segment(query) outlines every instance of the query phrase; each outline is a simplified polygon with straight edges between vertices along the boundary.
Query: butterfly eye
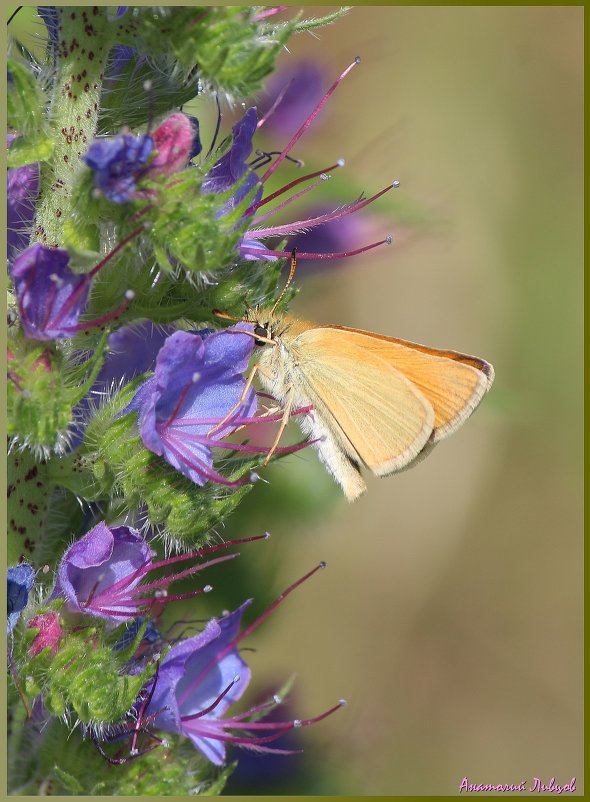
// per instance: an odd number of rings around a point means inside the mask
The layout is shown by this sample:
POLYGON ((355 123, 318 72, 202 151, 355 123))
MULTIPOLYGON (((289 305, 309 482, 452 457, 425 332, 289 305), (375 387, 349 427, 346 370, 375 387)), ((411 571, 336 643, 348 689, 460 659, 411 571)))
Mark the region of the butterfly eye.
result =
POLYGON ((257 338, 264 338, 264 340, 256 339, 255 341, 256 345, 264 345, 266 340, 268 339, 268 329, 267 325, 263 326, 257 325, 254 329, 254 333, 257 338))

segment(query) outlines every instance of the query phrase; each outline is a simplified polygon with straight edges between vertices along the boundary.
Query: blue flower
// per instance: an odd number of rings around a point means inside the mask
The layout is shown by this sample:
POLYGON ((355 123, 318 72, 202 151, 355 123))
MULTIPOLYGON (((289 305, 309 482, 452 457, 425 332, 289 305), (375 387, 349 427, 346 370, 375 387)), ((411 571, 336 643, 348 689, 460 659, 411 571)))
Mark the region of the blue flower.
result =
MULTIPOLYGON (((157 358, 155 375, 142 386, 128 409, 138 411, 141 437, 146 448, 163 457, 177 470, 200 486, 209 480, 231 485, 244 483, 229 481, 213 470, 212 447, 225 445, 219 441, 245 422, 251 422, 257 405, 255 391, 250 387, 244 401, 240 402, 245 386, 244 372, 247 368, 254 344, 253 337, 230 330, 216 333, 204 338, 181 330, 168 337, 157 358), (225 416, 231 412, 231 419, 224 421, 225 416)), ((242 324, 241 328, 254 331, 251 324, 242 324)))
MULTIPOLYGON (((25 248, 29 240, 31 227, 34 219, 35 207, 39 189, 39 165, 35 163, 20 167, 7 169, 7 256, 10 264, 16 255, 25 248)), ((8 134, 7 139, 7 147, 9 148, 17 137, 16 134, 8 134)))
POLYGON ((134 197, 137 182, 144 173, 149 158, 154 149, 154 141, 149 135, 135 136, 131 134, 121 134, 111 139, 97 140, 92 144, 83 158, 86 162, 95 172, 95 184, 104 194, 107 199, 115 203, 126 203, 134 197))
POLYGON ((219 720, 228 708, 242 697, 250 681, 251 671, 232 643, 239 633, 242 614, 253 600, 248 600, 232 613, 218 620, 212 619, 200 634, 175 644, 167 654, 160 666, 154 692, 145 714, 161 711, 152 723, 154 728, 173 733, 180 733, 190 739, 195 747, 209 760, 216 765, 221 765, 225 759, 225 728, 232 725, 231 721, 219 720))
POLYGON ((79 318, 86 306, 90 282, 87 275, 74 274, 68 266, 70 256, 66 250, 48 247, 39 243, 35 243, 20 254, 14 261, 11 272, 24 331, 27 337, 38 340, 47 340, 69 337, 75 332, 79 318))
POLYGON ((210 761, 216 765, 224 764, 226 757, 225 743, 235 744, 256 752, 288 754, 293 750, 272 748, 266 745, 293 729, 309 725, 326 718, 345 704, 344 700, 318 716, 305 720, 273 721, 254 721, 280 704, 282 700, 275 696, 272 700, 240 713, 225 717, 225 712, 242 697, 250 681, 251 671, 238 650, 239 643, 264 621, 284 600, 288 595, 325 565, 319 565, 284 591, 267 610, 245 629, 241 631, 241 619, 252 600, 248 600, 234 611, 219 618, 210 620, 201 634, 174 644, 163 660, 149 690, 148 703, 138 714, 138 724, 143 716, 150 718, 153 727, 171 733, 178 733, 190 739, 194 746, 210 761))
MULTIPOLYGON (((254 337, 239 332, 253 331, 253 324, 241 323, 224 331, 210 334, 208 329, 198 332, 177 331, 167 338, 157 357, 155 375, 145 381, 123 413, 138 412, 139 429, 144 446, 165 459, 169 464, 196 484, 202 486, 209 480, 232 488, 256 479, 255 475, 231 481, 214 470, 212 448, 219 448, 254 454, 269 454, 270 447, 243 443, 229 442, 224 439, 238 428, 251 425, 273 423, 282 420, 282 413, 255 415, 257 404, 256 393, 250 386, 244 396, 246 381, 242 373, 246 370, 254 345, 254 337)), ((274 449, 274 453, 292 453, 308 446, 309 442, 274 449)), ((311 409, 307 406, 293 410, 292 415, 305 414, 311 409)))
POLYGON ((259 109, 266 117, 265 128, 274 135, 290 136, 306 118, 323 95, 322 87, 325 77, 325 70, 313 61, 307 60, 290 64, 271 76, 265 88, 265 92, 259 105, 259 109))
MULTIPOLYGON (((247 160, 252 151, 252 139, 257 127, 257 115, 256 108, 252 107, 246 111, 242 117, 233 127, 233 140, 230 148, 215 164, 210 170, 202 184, 202 190, 206 192, 222 193, 232 188, 244 175, 248 169, 247 160)), ((253 172, 254 183, 259 179, 253 172)))
POLYGON ((35 573, 32 567, 28 564, 23 562, 13 567, 9 567, 7 573, 7 635, 11 634, 20 616, 21 611, 27 606, 29 593, 33 587, 35 573))
MULTIPOLYGON (((156 570, 212 553, 240 543, 266 539, 266 535, 244 538, 219 544, 159 561, 153 561, 154 553, 140 532, 127 526, 110 527, 102 521, 68 548, 60 561, 55 586, 50 599, 64 598, 68 610, 73 613, 81 613, 118 623, 133 619, 153 606, 183 598, 189 598, 211 590, 211 586, 207 585, 187 594, 158 596, 152 592, 165 589, 174 581, 194 574, 210 566, 235 558, 237 553, 221 556, 168 575, 146 582, 147 576, 156 570)), ((147 628, 145 638, 154 637, 154 631, 147 628)))
POLYGON ((69 255, 67 250, 49 247, 37 242, 25 250, 16 258, 10 271, 19 308, 22 326, 27 337, 38 340, 48 340, 71 337, 78 331, 101 325, 112 320, 125 310, 135 295, 130 289, 125 294, 125 298, 118 307, 96 319, 79 323, 79 319, 86 307, 89 291, 93 278, 125 245, 143 232, 143 228, 138 228, 120 242, 87 274, 76 274, 69 267, 69 255))

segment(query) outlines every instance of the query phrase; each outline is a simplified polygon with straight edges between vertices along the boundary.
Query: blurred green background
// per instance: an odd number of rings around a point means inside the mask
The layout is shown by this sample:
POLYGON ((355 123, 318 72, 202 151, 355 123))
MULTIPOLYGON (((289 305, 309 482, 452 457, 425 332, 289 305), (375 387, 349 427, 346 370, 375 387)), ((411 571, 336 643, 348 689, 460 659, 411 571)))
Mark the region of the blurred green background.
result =
MULTIPOLYGON (((395 244, 300 277, 302 290, 291 309, 312 320, 356 327, 483 356, 496 366, 496 383, 473 418, 415 469, 386 479, 368 479, 368 494, 351 506, 324 481, 309 451, 278 464, 270 489, 259 487, 245 502, 254 522, 273 531, 273 540, 242 557, 255 562, 261 583, 276 565, 276 592, 323 558, 329 567, 279 610, 252 639, 257 650, 251 659, 259 684, 296 671, 296 715, 309 716, 345 696, 349 707, 301 734, 306 758, 316 769, 304 784, 295 772, 291 794, 455 794, 462 780, 494 784, 577 779, 578 793, 583 790, 582 737, 582 464, 583 8, 356 7, 342 20, 317 34, 292 39, 283 66, 308 57, 326 67, 326 86, 358 53, 364 60, 339 89, 298 147, 297 155, 321 165, 345 156, 346 170, 333 175, 329 190, 335 194, 353 181, 369 195, 397 177, 402 187, 366 210, 381 217, 374 239, 391 230, 395 244), (283 490, 284 519, 264 509, 265 497, 283 490), (289 500, 294 471, 298 473, 301 499, 289 500), (305 513, 307 493, 312 494, 315 515, 305 513)), ((236 794, 266 786, 230 785, 236 794)))
MULTIPOLYGON (((247 642, 254 677, 248 703, 296 673, 291 714, 303 718, 320 712, 345 696, 349 707, 298 735, 305 754, 271 760, 245 756, 226 793, 359 794, 455 794, 462 780, 494 784, 577 779, 578 793, 583 790, 582 737, 582 123, 583 7, 356 7, 333 27, 292 39, 282 65, 309 58, 323 66, 326 87, 358 53, 363 60, 336 93, 296 150, 311 169, 344 157, 348 164, 329 182, 329 196, 343 203, 363 190, 369 195, 398 178, 402 187, 366 211, 370 231, 358 245, 392 232, 395 244, 337 264, 298 272, 300 293, 291 310, 320 323, 335 323, 480 355, 495 364, 496 382, 473 419, 415 469, 383 480, 368 478, 369 492, 349 506, 308 449, 275 465, 220 534, 227 538, 271 530, 272 540, 243 547, 240 560, 207 576, 217 590, 206 599, 212 613, 255 595, 257 611, 321 559, 329 566, 283 605, 247 642)), ((211 119, 211 105, 191 108, 203 120, 211 119)))

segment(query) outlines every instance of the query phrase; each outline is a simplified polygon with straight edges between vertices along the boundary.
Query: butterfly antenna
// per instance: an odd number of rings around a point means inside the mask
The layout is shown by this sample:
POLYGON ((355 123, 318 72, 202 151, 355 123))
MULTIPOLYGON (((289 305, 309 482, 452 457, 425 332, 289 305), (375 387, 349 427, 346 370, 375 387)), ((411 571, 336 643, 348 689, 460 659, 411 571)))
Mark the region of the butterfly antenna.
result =
POLYGON ((273 315, 276 309, 285 295, 291 283, 295 273, 296 267, 296 249, 294 248, 291 253, 291 263, 290 272, 287 281, 283 290, 278 298, 275 303, 272 309, 270 314, 273 315))
POLYGON ((217 309, 212 310, 213 315, 219 318, 225 319, 233 321, 240 321, 244 318, 240 317, 230 316, 229 314, 217 309))

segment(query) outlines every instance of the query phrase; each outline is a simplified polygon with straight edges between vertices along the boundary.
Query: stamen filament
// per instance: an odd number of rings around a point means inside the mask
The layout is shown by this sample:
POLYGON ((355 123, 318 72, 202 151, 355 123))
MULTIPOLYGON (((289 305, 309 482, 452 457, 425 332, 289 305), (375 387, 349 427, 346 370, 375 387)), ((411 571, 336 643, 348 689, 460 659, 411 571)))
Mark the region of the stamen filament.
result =
POLYGON ((270 166, 261 179, 262 185, 267 181, 287 155, 292 149, 312 122, 341 82, 356 65, 361 62, 358 58, 349 65, 335 82, 331 86, 304 123, 300 127, 296 133, 275 161, 270 166))
POLYGON ((85 275, 84 279, 76 289, 72 293, 64 304, 57 319, 53 321, 53 326, 58 325, 60 320, 67 314, 85 288, 87 284, 105 264, 107 264, 118 252, 122 248, 129 242, 138 236, 144 231, 143 226, 130 234, 114 247, 90 272, 85 275))
POLYGON ((317 177, 322 174, 327 173, 345 165, 343 160, 339 160, 338 162, 326 168, 319 170, 298 178, 294 180, 272 193, 270 195, 254 204, 246 211, 245 216, 252 213, 262 206, 273 200, 303 182, 317 177))
MULTIPOLYGON (((286 93, 292 84, 294 79, 291 79, 283 88, 279 93, 277 97, 265 115, 258 121, 257 125, 257 129, 259 129, 263 126, 276 110, 282 101, 286 93)), ((263 16, 267 16, 270 14, 266 11, 263 16)), ((257 20, 261 17, 256 17, 257 20)))
POLYGON ((317 181, 296 193, 268 212, 256 218, 252 221, 252 225, 257 225, 285 208, 299 198, 321 185, 322 182, 330 177, 326 174, 322 172, 322 177, 317 181))
POLYGON ((183 698, 186 698, 192 687, 196 687, 201 679, 205 676, 212 667, 216 665, 240 643, 245 638, 264 622, 279 605, 295 590, 319 570, 325 567, 325 563, 321 562, 313 569, 286 589, 257 619, 240 633, 205 666, 191 683, 184 691, 183 698))
POLYGON ((148 695, 142 704, 139 711, 135 729, 132 742, 131 751, 135 752, 140 729, 142 723, 143 715, 149 704, 154 694, 159 673, 159 661, 153 678, 153 683, 148 695))
POLYGON ((296 221, 292 223, 281 226, 277 226, 264 229, 248 229, 246 236, 252 235, 257 238, 293 234, 302 229, 308 230, 322 224, 331 222, 342 218, 363 208, 377 199, 396 186, 392 183, 379 192, 367 199, 356 201, 344 207, 323 215, 305 220, 296 221))
POLYGON ((195 714, 183 716, 181 716, 181 721, 191 721, 202 717, 213 711, 239 680, 239 676, 236 676, 229 684, 208 707, 195 714))
MULTIPOLYGON (((185 577, 217 564, 227 561, 239 556, 238 552, 219 557, 201 564, 196 565, 170 576, 163 577, 148 584, 138 586, 134 592, 144 592, 163 587, 185 577)), ((153 571, 154 566, 151 567, 153 571)))
MULTIPOLYGON (((98 318, 80 323, 74 326, 62 327, 62 330, 72 333, 98 327, 117 318, 122 312, 126 310, 133 298, 126 298, 123 302, 112 311, 98 318)), ((63 319, 63 314, 61 314, 53 321, 52 326, 55 326, 59 325, 59 320, 63 319)))
MULTIPOLYGON (((388 238, 351 251, 335 253, 309 253, 297 252, 297 259, 336 259, 354 256, 372 249, 384 244, 391 244, 391 237, 386 237, 388 238)), ((239 249, 241 254, 250 254, 259 256, 262 253, 279 257, 291 257, 291 251, 281 251, 269 249, 263 252, 258 249, 244 246, 240 246, 239 249)))
POLYGON ((183 448, 183 443, 169 434, 168 439, 168 443, 171 450, 181 461, 189 467, 201 473, 210 481, 230 487, 239 487, 249 482, 246 477, 236 480, 230 480, 218 473, 189 451, 183 448))

